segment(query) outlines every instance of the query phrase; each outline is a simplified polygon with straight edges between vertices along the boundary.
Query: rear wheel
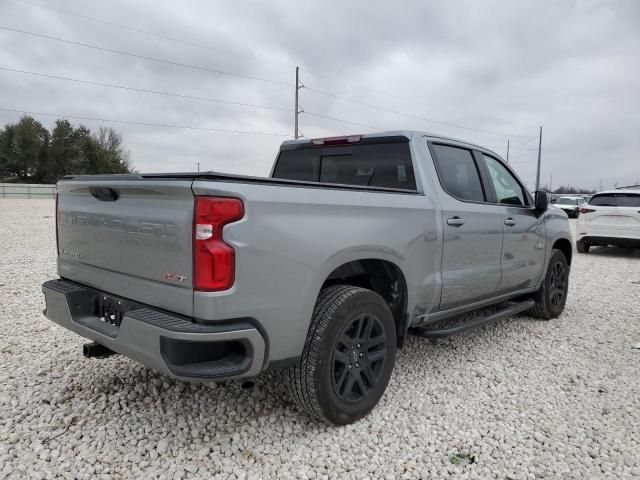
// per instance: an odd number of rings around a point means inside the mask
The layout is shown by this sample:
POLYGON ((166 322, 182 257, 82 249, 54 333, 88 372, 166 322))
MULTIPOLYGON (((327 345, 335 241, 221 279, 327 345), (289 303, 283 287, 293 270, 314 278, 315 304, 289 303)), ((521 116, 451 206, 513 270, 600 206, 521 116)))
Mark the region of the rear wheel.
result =
POLYGON ((304 349, 299 362, 288 370, 289 384, 293 399, 300 408, 313 418, 335 424, 349 424, 363 417, 375 407, 384 392, 389 381, 395 360, 396 346, 396 332, 393 317, 385 300, 375 292, 362 288, 343 285, 329 287, 321 291, 315 307, 304 349))
POLYGON ((569 281, 569 266, 566 258, 563 252, 558 249, 553 249, 545 277, 539 290, 534 294, 533 298, 536 303, 528 312, 532 316, 543 319, 550 319, 558 317, 564 309, 567 297, 569 281))
POLYGON ((580 253, 588 253, 590 248, 590 245, 581 240, 580 240, 576 242, 576 248, 579 254, 580 253))

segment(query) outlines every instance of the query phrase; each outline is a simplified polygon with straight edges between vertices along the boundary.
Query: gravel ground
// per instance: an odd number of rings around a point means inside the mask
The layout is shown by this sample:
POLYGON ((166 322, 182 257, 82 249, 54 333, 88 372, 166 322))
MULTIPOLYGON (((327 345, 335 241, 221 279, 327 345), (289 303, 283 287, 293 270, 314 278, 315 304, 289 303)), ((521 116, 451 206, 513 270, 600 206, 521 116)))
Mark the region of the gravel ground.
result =
POLYGON ((412 338, 399 356, 388 391, 372 414, 356 424, 340 428, 315 424, 294 409, 278 374, 263 375, 252 389, 242 389, 239 382, 206 385, 177 382, 119 356, 90 361, 81 357, 83 339, 43 319, 40 283, 55 276, 54 203, 46 200, 0 200, 0 454, 0 477, 17 478, 429 478, 628 478, 640 476, 640 351, 631 348, 640 342, 640 254, 629 250, 600 250, 574 257, 569 300, 562 318, 547 323, 522 316, 435 344, 412 338))

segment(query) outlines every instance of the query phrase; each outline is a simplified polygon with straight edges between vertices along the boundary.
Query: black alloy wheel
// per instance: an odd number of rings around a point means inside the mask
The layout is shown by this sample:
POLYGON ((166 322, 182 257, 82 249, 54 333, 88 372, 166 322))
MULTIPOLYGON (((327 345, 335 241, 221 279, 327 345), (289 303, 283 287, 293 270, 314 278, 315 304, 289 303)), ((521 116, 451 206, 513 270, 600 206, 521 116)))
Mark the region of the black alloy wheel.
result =
POLYGON ((568 284, 567 281, 567 269, 564 262, 558 261, 551 267, 550 286, 550 298, 551 304, 554 308, 558 308, 564 304, 568 284))
POLYGON ((397 333, 393 315, 386 300, 376 292, 361 287, 349 285, 332 285, 322 290, 318 297, 302 354, 298 362, 288 370, 289 385, 292 398, 299 408, 313 418, 332 424, 343 425, 355 422, 369 413, 382 397, 390 379, 394 364, 397 345, 397 333))
POLYGON ((332 359, 332 385, 337 396, 346 404, 354 404, 363 401, 376 386, 384 369, 384 365, 387 354, 387 337, 381 321, 376 315, 369 313, 361 313, 352 318, 342 331, 335 346, 332 359))
POLYGON ((536 304, 528 312, 531 316, 547 320, 558 317, 563 312, 568 294, 570 266, 564 253, 558 249, 553 249, 550 258, 545 276, 539 289, 532 297, 536 304))

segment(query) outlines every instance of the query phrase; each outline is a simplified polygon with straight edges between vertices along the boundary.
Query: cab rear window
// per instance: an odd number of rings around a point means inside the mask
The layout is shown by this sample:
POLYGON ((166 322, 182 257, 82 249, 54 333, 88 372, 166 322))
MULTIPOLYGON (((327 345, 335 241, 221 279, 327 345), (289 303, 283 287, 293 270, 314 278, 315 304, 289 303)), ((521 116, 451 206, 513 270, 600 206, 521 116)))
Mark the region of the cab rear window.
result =
POLYGON ((605 194, 596 195, 590 200, 589 205, 600 206, 625 207, 640 207, 640 194, 624 193, 609 193, 605 194))
POLYGON ((280 151, 273 174, 274 178, 325 183, 416 190, 416 184, 408 142, 398 143, 365 144, 342 146, 320 147, 310 146, 308 148, 280 151))

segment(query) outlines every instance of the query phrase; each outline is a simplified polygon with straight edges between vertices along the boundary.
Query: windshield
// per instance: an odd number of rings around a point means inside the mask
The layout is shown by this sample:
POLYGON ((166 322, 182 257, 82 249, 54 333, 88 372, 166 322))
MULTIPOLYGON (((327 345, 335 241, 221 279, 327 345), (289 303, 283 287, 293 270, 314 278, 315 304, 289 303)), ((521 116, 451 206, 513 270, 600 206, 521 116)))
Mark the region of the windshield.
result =
POLYGON ((576 205, 578 204, 578 200, 576 199, 564 197, 562 197, 557 200, 556 204, 572 205, 576 205))
POLYGON ((605 194, 600 194, 596 195, 590 200, 589 205, 600 206, 625 207, 632 207, 636 208, 640 207, 640 194, 628 193, 609 193, 605 194))

